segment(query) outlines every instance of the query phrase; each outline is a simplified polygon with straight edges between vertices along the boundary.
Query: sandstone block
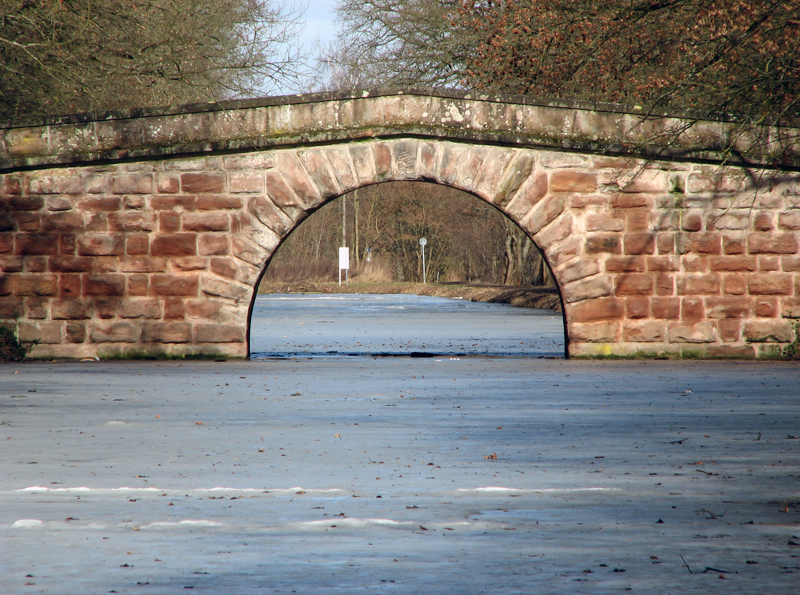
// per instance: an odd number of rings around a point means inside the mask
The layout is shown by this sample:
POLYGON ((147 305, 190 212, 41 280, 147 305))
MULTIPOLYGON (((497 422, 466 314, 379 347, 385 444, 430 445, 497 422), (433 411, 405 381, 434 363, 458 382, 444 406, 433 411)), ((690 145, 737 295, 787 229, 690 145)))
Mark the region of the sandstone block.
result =
POLYGON ((125 246, 125 251, 128 256, 136 256, 147 255, 149 252, 149 235, 144 233, 140 234, 130 234, 126 235, 125 246))
POLYGON ((283 176, 272 170, 266 172, 267 184, 267 193, 278 204, 283 207, 294 206, 306 209, 315 207, 322 201, 322 197, 299 161, 295 153, 291 151, 283 151, 278 153, 277 158, 278 167, 283 176), (283 181, 283 188, 279 187, 283 181))
POLYGON ((706 274, 687 274, 679 277, 677 283, 677 290, 679 295, 715 295, 720 293, 721 285, 721 279, 720 274, 712 273, 706 274))
POLYGON ((756 317, 765 318, 774 318, 778 316, 779 309, 778 304, 778 299, 769 297, 756 297, 755 302, 755 313, 756 317))
POLYGON ((191 341, 192 327, 191 323, 179 322, 144 322, 142 330, 142 340, 145 342, 168 343, 186 343, 191 341))
POLYGON ((626 316, 630 319, 637 319, 648 318, 650 315, 650 298, 637 296, 632 296, 627 298, 626 299, 626 316))
POLYGON ((230 241, 227 235, 219 235, 210 233, 198 236, 198 254, 202 256, 221 255, 226 255, 229 253, 230 245, 230 241))
POLYGON ((155 230, 156 214, 152 212, 119 212, 109 213, 108 218, 109 229, 113 231, 138 232, 147 232, 155 230))
POLYGON ((92 317, 93 311, 91 300, 81 299, 57 299, 52 301, 51 306, 51 318, 54 320, 77 320, 88 319, 92 317))
POLYGON ((187 275, 177 276, 158 274, 152 275, 152 285, 151 289, 154 295, 167 296, 181 296, 196 297, 198 292, 199 282, 197 275, 187 275))
POLYGON ((623 338, 625 341, 639 343, 664 342, 667 336, 666 329, 666 323, 658 320, 643 320, 641 321, 625 321, 623 328, 623 338))
POLYGON ((86 234, 78 236, 78 254, 82 256, 119 256, 123 254, 124 246, 124 236, 121 234, 115 234, 111 235, 107 234, 86 234))
POLYGON ((194 341, 198 343, 240 343, 245 341, 245 328, 227 325, 206 325, 198 324, 195 327, 194 341))
POLYGON ((58 344, 62 343, 62 322, 30 321, 20 321, 18 327, 18 340, 24 344, 30 343, 37 341, 41 344, 58 344))
POLYGON ((224 174, 208 173, 184 173, 180 175, 182 192, 189 194, 218 194, 224 192, 226 179, 224 174))
POLYGON ((145 296, 149 295, 149 276, 145 274, 133 274, 128 275, 127 284, 127 296, 145 296))
POLYGON ((243 203, 241 198, 237 196, 221 195, 202 195, 197 197, 196 206, 197 210, 203 211, 212 210, 221 210, 240 209, 243 203))
POLYGON ((96 343, 132 343, 138 341, 140 333, 139 327, 129 322, 124 322, 104 323, 94 322, 89 324, 89 337, 91 342, 96 343))
POLYGON ((598 260, 592 259, 579 259, 562 266, 557 267, 556 276, 563 285, 589 277, 600 272, 600 264, 598 260))
MULTIPOLYGON (((3 297, 0 300, 0 319, 11 320, 15 320, 21 318, 23 315, 23 308, 22 301, 16 297, 11 298, 3 297)), ((3 291, 4 283, 4 279, 0 277, 0 295, 8 295, 12 292, 7 293, 3 291)))
POLYGON ((630 273, 632 274, 621 274, 616 276, 616 287, 615 292, 617 296, 644 295, 652 295, 654 286, 654 279, 652 275, 646 274, 630 273))
POLYGON ((792 295, 792 275, 788 274, 772 273, 756 273, 748 276, 748 290, 751 295, 792 295))
POLYGON ((119 197, 107 196, 102 197, 95 197, 83 199, 78 202, 78 210, 89 212, 111 212, 119 210, 121 206, 121 202, 119 197))
POLYGON ((623 218, 614 216, 606 213, 591 214, 592 213, 586 215, 586 231, 624 231, 626 223, 623 218))
POLYGON ((25 311, 26 312, 25 317, 32 320, 37 319, 41 320, 47 318, 49 314, 50 299, 46 297, 40 297, 28 297, 24 299, 25 311))
POLYGON ((718 337, 716 325, 710 322, 698 322, 693 324, 677 323, 669 323, 668 330, 668 341, 671 343, 686 343, 695 344, 716 342, 718 337))
POLYGON ((152 240, 150 252, 154 256, 190 256, 196 254, 196 234, 192 233, 177 233, 173 234, 162 234, 158 235, 152 240))
MULTIPOLYGON (((541 201, 531 209, 522 221, 521 226, 528 231, 531 235, 535 235, 559 217, 564 212, 565 204, 563 197, 551 197, 541 201)), ((557 233, 549 241, 556 241, 566 236, 557 233)), ((538 244, 541 246, 547 246, 551 242, 545 242, 538 244)), ((548 236, 553 236, 551 232, 548 236)))
POLYGON ((121 318, 132 319, 136 318, 141 319, 159 319, 162 315, 161 303, 156 299, 136 298, 125 299, 121 302, 119 313, 121 318))
POLYGON ((81 296, 82 290, 82 285, 81 276, 78 274, 61 274, 59 280, 59 296, 63 298, 76 298, 81 296))
POLYGON ((793 298, 784 298, 782 302, 781 316, 785 318, 793 318, 795 319, 800 318, 800 297, 795 297, 793 298))
POLYGON ((648 194, 615 194, 611 201, 611 206, 616 209, 647 208, 652 209, 654 206, 654 201, 652 196, 648 194))
POLYGON ((81 322, 69 321, 64 326, 64 334, 66 342, 71 343, 84 343, 86 340, 86 322, 81 322))
POLYGON ((701 320, 706 318, 704 300, 702 297, 684 297, 681 301, 681 318, 684 320, 701 320))
POLYGON ((738 319, 723 318, 718 320, 718 327, 720 339, 723 342, 730 343, 734 343, 741 340, 741 321, 738 319))
POLYGON ((743 332, 744 337, 746 341, 754 343, 761 343, 765 342, 774 343, 791 343, 795 338, 795 334, 790 322, 786 320, 760 320, 756 321, 745 322, 743 332))
POLYGON ((153 193, 153 175, 150 173, 136 173, 132 174, 123 174, 110 176, 110 189, 113 194, 149 194, 153 193))
POLYGON ((672 297, 655 297, 651 299, 651 307, 653 318, 660 319, 678 319, 680 316, 680 311, 681 303, 680 298, 672 297))
POLYGON ((314 183, 320 194, 324 197, 329 197, 337 195, 340 191, 336 180, 328 164, 323 151, 315 149, 300 151, 298 154, 299 158, 309 176, 314 183))
POLYGON ((103 275, 88 275, 84 276, 82 293, 86 296, 121 296, 125 294, 125 275, 117 274, 105 274, 103 275))
POLYGON ((629 233, 624 235, 624 250, 625 254, 634 255, 642 255, 653 254, 655 250, 655 235, 648 233, 629 233))
POLYGON ((265 177, 263 172, 257 172, 246 171, 244 172, 236 172, 230 173, 228 179, 229 191, 236 194, 239 193, 263 194, 265 190, 265 177))
POLYGON ((588 342, 592 343, 596 342, 605 343, 619 341, 620 333, 620 322, 599 322, 597 323, 575 323, 570 326, 570 341, 579 342, 588 342))
POLYGON ((155 183, 156 185, 156 191, 160 194, 174 194, 180 192, 180 180, 177 176, 170 174, 157 174, 155 183))
POLYGON ((181 258, 174 258, 169 261, 175 271, 190 271, 205 270, 208 265, 208 261, 206 258, 198 257, 185 257, 181 258))
POLYGON ((53 272, 65 272, 70 273, 89 272, 92 270, 94 259, 87 257, 61 256, 54 256, 49 259, 49 269, 53 272))
POLYGON ((9 254, 13 252, 14 242, 14 236, 9 233, 0 233, 0 254, 9 254))
POLYGON ((709 262, 711 271, 724 271, 728 272, 745 271, 752 271, 756 270, 756 261, 754 257, 744 256, 722 256, 711 258, 709 262))
POLYGON ((796 254, 798 251, 798 241, 793 233, 770 234, 766 233, 754 233, 749 235, 747 239, 748 251, 751 254, 761 254, 765 253, 772 254, 796 254))
POLYGON ((29 182, 29 190, 31 194, 46 194, 73 195, 82 193, 82 184, 79 176, 67 173, 38 173, 33 174, 29 182))
POLYGON ((747 281, 745 275, 732 274, 724 275, 724 280, 723 293, 727 295, 744 295, 747 291, 747 281))
POLYGON ((669 272, 678 271, 680 268, 680 263, 678 258, 673 256, 650 256, 646 258, 647 266, 647 270, 653 272, 669 272))
POLYGON ((615 254, 622 254, 622 244, 620 238, 615 234, 586 234, 586 237, 584 249, 587 254, 598 254, 602 253, 615 254))
MULTIPOLYGON (((25 259, 23 256, 4 256, 0 258, 0 273, 17 273, 23 271, 23 263, 25 259)), ((7 275, 2 275, 1 277, 8 280, 10 283, 11 276, 7 275)))
POLYGON ((706 301, 706 316, 709 318, 743 318, 752 316, 754 303, 752 298, 748 297, 709 297, 706 301))
MULTIPOLYGON (((547 193, 548 186, 546 174, 540 173, 530 176, 528 179, 521 187, 505 210, 510 216, 517 219, 521 219, 536 206, 547 193)), ((510 200, 511 194, 510 191, 505 196, 510 200)))
POLYGON ((20 296, 52 296, 58 294, 58 279, 56 275, 36 274, 20 274, 17 278, 16 294, 20 296))
POLYGON ((140 273, 163 272, 166 270, 167 260, 162 258, 140 257, 133 257, 127 258, 121 263, 120 271, 124 272, 133 273, 140 273))
POLYGON ((182 195, 170 196, 155 195, 150 200, 150 209, 157 211, 175 211, 182 212, 195 210, 198 198, 193 196, 182 195))
POLYGON ((645 264, 644 257, 640 256, 626 256, 624 257, 609 257, 605 263, 605 268, 607 272, 614 272, 618 273, 623 272, 643 272, 645 269, 645 264))
POLYGON ((202 278, 202 291, 206 294, 231 299, 237 302, 246 301, 250 296, 250 290, 238 285, 217 279, 209 278, 202 278))
POLYGON ((552 173, 550 179, 550 190, 553 192, 594 192, 597 188, 597 175, 594 173, 583 172, 571 170, 560 170, 552 173))
POLYGON ((58 248, 58 236, 53 234, 17 234, 15 244, 15 254, 22 255, 53 255, 57 254, 58 248))
POLYGON ((573 304, 567 305, 567 312, 568 320, 574 322, 590 322, 621 319, 624 315, 624 301, 618 298, 608 297, 588 300, 573 304))
POLYGON ((612 295, 613 289, 613 281, 611 275, 602 275, 563 284, 562 295, 565 301, 569 303, 574 303, 589 299, 601 297, 606 297, 612 295))
POLYGON ((186 213, 182 215, 183 231, 228 231, 230 228, 229 218, 226 213, 212 212, 198 212, 194 213, 186 213))

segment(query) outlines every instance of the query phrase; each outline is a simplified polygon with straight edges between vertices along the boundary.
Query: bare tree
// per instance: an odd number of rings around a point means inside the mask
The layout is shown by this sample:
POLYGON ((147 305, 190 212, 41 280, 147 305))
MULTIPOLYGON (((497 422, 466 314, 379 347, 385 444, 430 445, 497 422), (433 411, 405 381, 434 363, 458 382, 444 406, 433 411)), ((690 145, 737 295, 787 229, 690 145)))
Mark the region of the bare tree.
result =
POLYGON ((320 81, 323 88, 341 89, 383 86, 420 86, 451 87, 459 85, 463 77, 462 67, 465 62, 464 52, 469 48, 464 38, 452 35, 452 23, 459 5, 455 0, 340 0, 337 11, 338 40, 322 51, 320 81))
POLYGON ((295 43, 303 13, 290 5, 266 0, 0 0, 0 118, 8 119, 79 112, 198 102, 264 94, 297 80, 302 68, 295 43))

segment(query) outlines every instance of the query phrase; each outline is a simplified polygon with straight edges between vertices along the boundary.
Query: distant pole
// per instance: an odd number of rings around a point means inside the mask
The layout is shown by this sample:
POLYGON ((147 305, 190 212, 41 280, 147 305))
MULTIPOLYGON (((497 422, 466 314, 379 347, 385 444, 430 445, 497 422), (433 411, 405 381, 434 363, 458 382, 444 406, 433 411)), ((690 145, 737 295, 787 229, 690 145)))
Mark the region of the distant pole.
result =
POLYGON ((426 238, 422 238, 418 241, 422 249, 422 257, 423 279, 423 284, 426 284, 426 274, 425 251, 425 247, 427 243, 426 238))

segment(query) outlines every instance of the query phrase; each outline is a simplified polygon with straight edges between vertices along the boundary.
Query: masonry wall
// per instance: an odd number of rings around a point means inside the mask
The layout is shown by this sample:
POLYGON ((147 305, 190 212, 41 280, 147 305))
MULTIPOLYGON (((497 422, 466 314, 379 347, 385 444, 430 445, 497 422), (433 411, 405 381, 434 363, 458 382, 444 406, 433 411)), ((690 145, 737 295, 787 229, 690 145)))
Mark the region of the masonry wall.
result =
POLYGON ((399 130, 395 137, 217 154, 213 148, 189 158, 163 156, 105 163, 7 169, 0 181, 0 321, 16 330, 23 342, 39 341, 32 354, 41 357, 67 357, 204 354, 246 357, 248 314, 258 278, 280 240, 319 205, 354 188, 390 180, 420 180, 455 186, 491 203, 519 224, 544 251, 561 290, 571 356, 777 357, 798 337, 795 323, 800 317, 800 183, 796 174, 776 170, 748 171, 684 160, 644 162, 629 158, 457 139, 404 137, 399 130))

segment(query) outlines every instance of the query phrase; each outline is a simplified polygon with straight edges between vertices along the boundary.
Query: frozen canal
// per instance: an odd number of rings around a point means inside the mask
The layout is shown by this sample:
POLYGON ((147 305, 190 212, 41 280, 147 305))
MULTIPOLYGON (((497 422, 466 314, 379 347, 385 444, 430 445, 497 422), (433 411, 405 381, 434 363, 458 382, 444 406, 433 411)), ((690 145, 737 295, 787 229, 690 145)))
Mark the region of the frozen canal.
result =
POLYGON ((597 362, 531 358, 351 357, 217 362, 90 362, 5 364, 0 367, 0 594, 265 594, 574 594, 795 593, 800 582, 800 411, 797 364, 714 362, 597 362))
POLYGON ((564 334, 563 315, 551 310, 516 308, 506 304, 475 303, 464 300, 412 295, 275 294, 257 296, 251 322, 251 357, 263 357, 361 355, 407 355, 415 352, 444 355, 500 355, 562 357, 564 353, 564 334))

